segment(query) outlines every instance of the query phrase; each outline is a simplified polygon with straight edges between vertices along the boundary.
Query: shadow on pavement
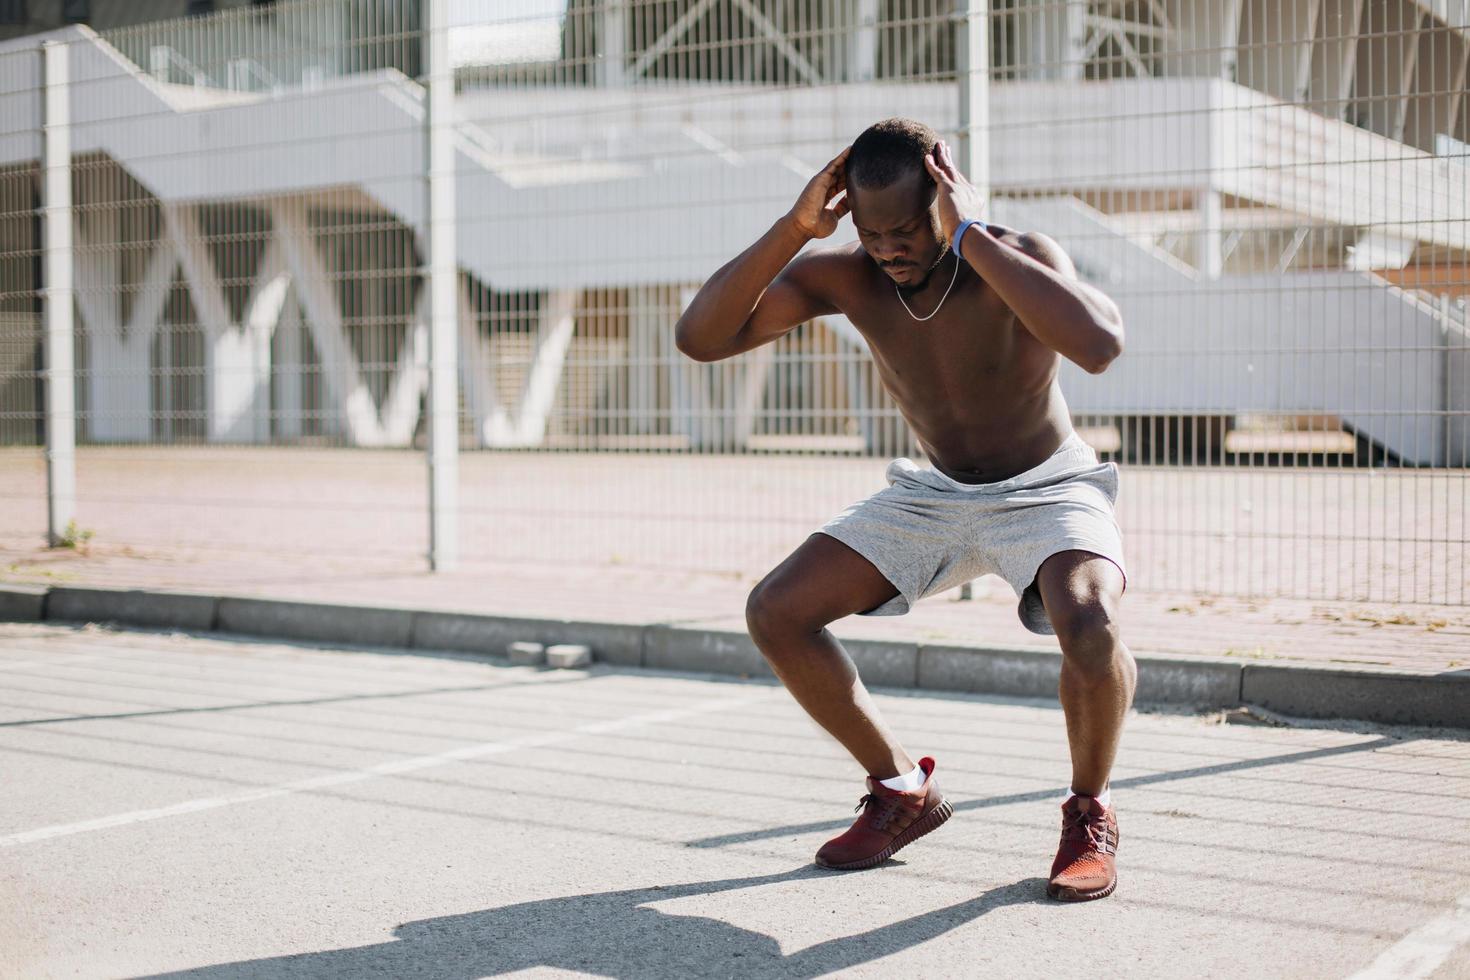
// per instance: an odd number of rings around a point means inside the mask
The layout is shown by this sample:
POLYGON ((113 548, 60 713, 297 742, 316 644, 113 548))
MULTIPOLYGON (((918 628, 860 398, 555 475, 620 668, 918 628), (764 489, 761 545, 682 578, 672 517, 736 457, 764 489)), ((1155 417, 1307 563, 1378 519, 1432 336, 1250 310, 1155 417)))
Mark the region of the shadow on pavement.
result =
MULTIPOLYGON (((671 914, 645 906, 651 903, 826 876, 833 874, 810 866, 777 874, 563 897, 408 923, 395 930, 395 941, 360 947, 229 963, 156 975, 160 977, 202 980, 253 977, 338 977, 379 976, 445 978, 449 980, 501 974, 538 967, 630 978, 707 976, 810 977, 850 968, 916 946, 975 920, 994 909, 1014 904, 1046 904, 1043 879, 1033 878, 994 888, 966 901, 931 911, 858 934, 834 939, 785 955, 775 938, 711 918, 671 914)), ((872 895, 867 887, 853 893, 872 895)))
MULTIPOLYGON (((1405 743, 1403 739, 1386 735, 1369 741, 1334 747, 1292 752, 1268 757, 1235 761, 1111 780, 1111 788, 1124 789, 1279 765, 1292 764, 1372 750, 1405 743)), ((761 830, 715 836, 688 841, 685 846, 697 848, 715 848, 772 838, 830 831, 848 826, 845 819, 778 826, 761 830)), ((1069 788, 1059 783, 1055 788, 954 802, 954 811, 961 812, 1020 803, 1062 801, 1069 788)))

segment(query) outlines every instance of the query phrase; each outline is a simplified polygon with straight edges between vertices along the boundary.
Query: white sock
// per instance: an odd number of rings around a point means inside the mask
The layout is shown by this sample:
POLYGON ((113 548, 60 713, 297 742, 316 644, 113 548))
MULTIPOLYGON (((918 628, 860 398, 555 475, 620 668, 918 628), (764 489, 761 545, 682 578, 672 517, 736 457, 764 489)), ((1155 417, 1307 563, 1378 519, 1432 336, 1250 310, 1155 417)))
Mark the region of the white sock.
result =
MULTIPOLYGON (((1110 806, 1110 784, 1103 792, 1094 798, 1105 808, 1110 806)), ((1074 790, 1070 790, 1071 795, 1076 796, 1086 794, 1080 794, 1074 790)))
POLYGON ((879 780, 880 784, 887 788, 900 791, 911 792, 921 787, 927 778, 927 774, 919 766, 915 766, 913 770, 906 774, 879 780))

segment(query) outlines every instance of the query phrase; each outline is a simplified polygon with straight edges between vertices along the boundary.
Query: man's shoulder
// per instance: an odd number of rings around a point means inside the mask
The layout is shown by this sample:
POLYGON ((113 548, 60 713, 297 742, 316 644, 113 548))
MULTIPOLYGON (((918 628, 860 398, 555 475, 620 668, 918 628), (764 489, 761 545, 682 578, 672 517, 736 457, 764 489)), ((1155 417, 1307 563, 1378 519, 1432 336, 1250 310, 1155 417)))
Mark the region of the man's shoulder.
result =
POLYGON ((862 274, 865 255, 858 242, 805 249, 787 266, 786 275, 811 288, 824 291, 850 284, 855 276, 862 274))
POLYGON ((838 270, 855 269, 859 267, 861 258, 865 255, 859 242, 852 242, 814 247, 803 250, 794 261, 828 270, 838 270))
POLYGON ((1051 237, 1043 233, 1035 231, 1023 231, 1005 226, 991 225, 992 233, 1001 242, 1012 247, 1052 268, 1069 274, 1074 271, 1073 264, 1064 249, 1051 237))

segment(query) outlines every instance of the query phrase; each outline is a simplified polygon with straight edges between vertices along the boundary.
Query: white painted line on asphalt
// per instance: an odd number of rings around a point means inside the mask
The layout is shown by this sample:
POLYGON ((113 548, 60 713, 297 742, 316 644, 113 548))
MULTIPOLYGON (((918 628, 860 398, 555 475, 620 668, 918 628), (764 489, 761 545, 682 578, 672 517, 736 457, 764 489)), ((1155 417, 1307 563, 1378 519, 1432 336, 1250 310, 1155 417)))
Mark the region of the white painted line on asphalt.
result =
POLYGON ((298 780, 217 796, 194 799, 160 808, 130 811, 79 822, 47 826, 0 837, 1 848, 247 803, 427 769, 532 748, 561 744, 592 735, 599 735, 705 715, 771 698, 782 689, 764 689, 758 693, 703 701, 687 707, 640 713, 622 718, 587 723, 565 731, 542 732, 464 746, 440 753, 388 761, 369 767, 298 780))
POLYGON ((1459 898, 1452 909, 1411 932, 1385 951, 1367 967, 1353 974, 1348 980, 1420 980, 1429 976, 1463 944, 1470 942, 1470 892, 1459 898))

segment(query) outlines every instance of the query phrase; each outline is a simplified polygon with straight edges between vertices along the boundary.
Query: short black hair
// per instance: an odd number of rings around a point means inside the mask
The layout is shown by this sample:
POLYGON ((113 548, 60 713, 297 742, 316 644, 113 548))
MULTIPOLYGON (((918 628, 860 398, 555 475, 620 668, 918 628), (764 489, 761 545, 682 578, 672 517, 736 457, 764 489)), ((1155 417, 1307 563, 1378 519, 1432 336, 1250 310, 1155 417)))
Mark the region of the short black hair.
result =
POLYGON ((868 189, 880 189, 888 186, 907 174, 916 171, 932 182, 923 162, 923 157, 931 153, 938 141, 938 134, 927 125, 907 118, 893 117, 872 125, 854 141, 846 165, 847 180, 868 189))

